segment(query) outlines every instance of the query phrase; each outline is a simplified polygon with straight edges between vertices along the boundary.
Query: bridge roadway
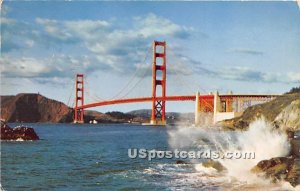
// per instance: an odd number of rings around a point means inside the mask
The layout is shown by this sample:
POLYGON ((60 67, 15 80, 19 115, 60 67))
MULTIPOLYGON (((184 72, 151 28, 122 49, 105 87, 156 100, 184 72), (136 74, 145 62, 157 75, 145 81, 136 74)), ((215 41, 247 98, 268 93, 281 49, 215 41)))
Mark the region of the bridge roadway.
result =
MULTIPOLYGON (((78 106, 78 109, 83 109, 101 106, 130 103, 145 102, 149 102, 153 101, 154 97, 142 97, 138 98, 131 98, 117 99, 101 101, 80 106, 78 106)), ((237 95, 239 94, 235 94, 233 95, 219 95, 221 99, 241 98, 272 98, 277 96, 279 95, 267 95, 257 94, 251 95, 243 94, 237 95)), ((155 100, 172 101, 195 101, 196 99, 196 95, 184 95, 182 96, 172 96, 160 97, 156 97, 155 100)), ((210 100, 214 98, 214 95, 200 95, 200 99, 206 100, 210 100)))

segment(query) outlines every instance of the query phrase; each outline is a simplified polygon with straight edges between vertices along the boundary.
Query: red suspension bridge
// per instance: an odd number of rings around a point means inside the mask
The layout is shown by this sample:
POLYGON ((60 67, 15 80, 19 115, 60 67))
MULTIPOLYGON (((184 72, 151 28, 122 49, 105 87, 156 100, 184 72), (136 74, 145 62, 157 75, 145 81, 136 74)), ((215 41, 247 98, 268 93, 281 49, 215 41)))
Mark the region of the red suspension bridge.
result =
POLYGON ((199 125, 201 118, 198 116, 202 113, 213 113, 213 118, 212 120, 214 123, 221 120, 238 116, 248 107, 254 103, 255 104, 268 101, 277 96, 275 95, 235 95, 231 94, 223 95, 219 95, 218 93, 203 95, 197 93, 194 95, 186 95, 180 96, 176 95, 170 96, 166 94, 167 67, 166 62, 166 42, 154 41, 152 47, 153 51, 152 66, 152 95, 148 97, 142 97, 126 98, 106 100, 99 101, 92 103, 86 104, 84 94, 84 74, 76 74, 76 82, 74 116, 74 123, 84 123, 84 110, 88 108, 117 104, 144 102, 152 102, 152 110, 150 124, 155 125, 166 125, 166 101, 195 101, 195 123, 199 125), (161 91, 157 91, 157 86, 161 86, 161 91))

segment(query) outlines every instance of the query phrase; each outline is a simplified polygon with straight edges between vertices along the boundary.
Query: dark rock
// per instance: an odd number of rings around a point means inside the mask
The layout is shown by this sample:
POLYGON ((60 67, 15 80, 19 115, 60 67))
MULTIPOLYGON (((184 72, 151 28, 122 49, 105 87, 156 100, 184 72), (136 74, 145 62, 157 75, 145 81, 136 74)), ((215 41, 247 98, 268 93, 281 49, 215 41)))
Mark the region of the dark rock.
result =
POLYGON ((33 128, 27 127, 22 127, 24 126, 13 128, 9 127, 8 125, 1 121, 1 135, 0 139, 3 140, 39 140, 39 138, 37 134, 35 132, 33 128))
POLYGON ((178 160, 177 159, 176 164, 190 164, 190 163, 182 160, 178 160))
POLYGON ((291 152, 289 153, 295 157, 300 158, 300 139, 293 139, 291 141, 290 139, 291 148, 291 152))
POLYGON ((283 180, 287 181, 291 183, 291 185, 296 186, 297 184, 297 166, 295 163, 295 158, 293 157, 275 157, 277 158, 272 158, 268 160, 264 160, 259 162, 255 167, 251 169, 251 172, 258 174, 270 179, 274 182, 279 182, 277 181, 283 180))

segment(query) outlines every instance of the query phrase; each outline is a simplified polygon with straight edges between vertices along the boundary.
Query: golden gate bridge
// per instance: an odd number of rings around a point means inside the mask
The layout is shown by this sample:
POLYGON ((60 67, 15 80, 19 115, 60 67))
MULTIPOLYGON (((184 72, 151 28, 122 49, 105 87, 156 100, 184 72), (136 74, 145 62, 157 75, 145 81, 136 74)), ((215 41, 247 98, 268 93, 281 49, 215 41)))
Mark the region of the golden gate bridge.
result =
POLYGON ((254 104, 269 101, 278 95, 256 94, 233 94, 231 93, 220 96, 218 92, 200 95, 199 91, 194 95, 166 95, 167 67, 166 60, 167 56, 166 47, 166 42, 154 41, 152 47, 152 96, 144 97, 123 98, 98 101, 86 104, 85 99, 84 74, 77 74, 76 77, 75 95, 74 118, 74 123, 84 123, 84 110, 90 108, 118 104, 145 102, 152 102, 152 109, 150 123, 152 125, 166 125, 166 101, 195 101, 195 125, 199 124, 201 120, 199 116, 202 113, 212 113, 213 115, 212 122, 215 123, 222 120, 240 116, 246 108, 254 104), (161 86, 161 91, 157 91, 157 86, 161 86))

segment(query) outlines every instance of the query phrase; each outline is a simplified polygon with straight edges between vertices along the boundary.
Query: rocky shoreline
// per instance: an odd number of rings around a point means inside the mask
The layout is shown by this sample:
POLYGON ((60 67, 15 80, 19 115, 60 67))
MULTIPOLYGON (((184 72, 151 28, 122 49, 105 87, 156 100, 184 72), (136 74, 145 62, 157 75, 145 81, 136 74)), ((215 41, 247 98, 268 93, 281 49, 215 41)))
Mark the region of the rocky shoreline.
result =
POLYGON ((258 118, 263 117, 274 125, 274 128, 278 129, 282 133, 287 133, 290 141, 291 149, 289 156, 281 157, 276 157, 260 161, 257 165, 252 168, 251 171, 259 176, 269 179, 273 182, 277 182, 283 180, 288 182, 294 187, 300 184, 300 137, 294 136, 295 132, 299 133, 300 129, 300 93, 299 88, 295 90, 297 91, 292 91, 281 96, 271 101, 266 103, 253 106, 246 109, 242 116, 224 121, 220 123, 225 129, 234 130, 247 130, 251 122, 258 118))
POLYGON ((283 157, 275 157, 267 160, 263 160, 259 162, 256 166, 251 169, 251 171, 259 176, 262 176, 269 179, 274 183, 279 181, 284 180, 290 183, 294 187, 300 184, 300 151, 299 153, 300 145, 300 141, 299 137, 295 136, 294 137, 294 132, 288 132, 289 137, 291 146, 291 150, 289 156, 283 157))
POLYGON ((294 156, 290 156, 288 157, 278 157, 272 158, 268 160, 263 160, 259 162, 256 166, 251 169, 251 171, 261 177, 270 179, 273 183, 274 183, 278 182, 282 180, 289 182, 294 187, 299 184, 298 179, 297 170, 297 166, 296 161, 294 156))
POLYGON ((274 124, 278 128, 284 131, 288 130, 291 131, 295 131, 300 130, 300 92, 295 92, 293 93, 287 93, 282 95, 271 101, 265 103, 252 106, 247 108, 244 112, 242 116, 231 119, 225 120, 219 123, 224 129, 229 130, 247 130, 250 123, 256 119, 263 117, 268 121, 274 124))

